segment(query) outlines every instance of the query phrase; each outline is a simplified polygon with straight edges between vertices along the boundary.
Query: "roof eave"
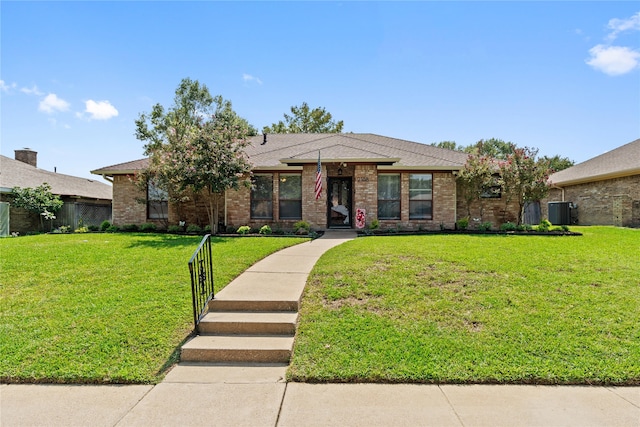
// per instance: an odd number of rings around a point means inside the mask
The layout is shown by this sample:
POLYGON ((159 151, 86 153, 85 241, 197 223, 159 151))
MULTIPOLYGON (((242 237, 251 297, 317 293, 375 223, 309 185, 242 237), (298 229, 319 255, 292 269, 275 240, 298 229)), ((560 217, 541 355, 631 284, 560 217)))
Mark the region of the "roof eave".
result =
POLYGON ((640 174, 640 168, 634 168, 626 170, 603 174, 580 178, 567 180, 563 181, 554 181, 550 180, 551 184, 555 186, 562 187, 566 186, 582 184, 597 181, 601 181, 613 179, 626 177, 640 174))

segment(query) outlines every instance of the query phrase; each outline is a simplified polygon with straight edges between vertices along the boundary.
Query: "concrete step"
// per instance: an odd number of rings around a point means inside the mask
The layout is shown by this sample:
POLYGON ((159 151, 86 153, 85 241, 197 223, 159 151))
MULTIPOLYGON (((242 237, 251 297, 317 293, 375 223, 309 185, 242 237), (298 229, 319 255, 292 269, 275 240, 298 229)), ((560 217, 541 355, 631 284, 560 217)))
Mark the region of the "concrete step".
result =
POLYGON ((195 337, 183 345, 181 353, 181 362, 205 362, 210 363, 233 362, 260 363, 288 363, 292 353, 294 336, 257 336, 235 335, 201 335, 195 337))
POLYGON ((248 312, 208 312, 199 324, 199 333, 202 335, 212 334, 221 335, 230 335, 234 334, 243 335, 294 335, 298 316, 298 312, 248 312))
POLYGON ((296 299, 260 300, 244 299, 217 299, 215 298, 209 302, 208 306, 209 312, 239 312, 243 311, 266 312, 297 312, 299 309, 300 297, 296 299))

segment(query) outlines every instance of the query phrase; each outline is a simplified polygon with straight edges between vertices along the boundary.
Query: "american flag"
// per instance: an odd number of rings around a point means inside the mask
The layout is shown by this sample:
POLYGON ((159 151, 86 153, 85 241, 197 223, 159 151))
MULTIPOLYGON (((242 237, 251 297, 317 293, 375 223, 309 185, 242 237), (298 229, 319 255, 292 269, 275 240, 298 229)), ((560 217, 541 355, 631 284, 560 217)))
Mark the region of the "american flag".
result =
POLYGON ((322 173, 320 157, 320 150, 318 154, 318 159, 316 175, 315 184, 315 198, 316 200, 320 198, 322 191, 322 173))

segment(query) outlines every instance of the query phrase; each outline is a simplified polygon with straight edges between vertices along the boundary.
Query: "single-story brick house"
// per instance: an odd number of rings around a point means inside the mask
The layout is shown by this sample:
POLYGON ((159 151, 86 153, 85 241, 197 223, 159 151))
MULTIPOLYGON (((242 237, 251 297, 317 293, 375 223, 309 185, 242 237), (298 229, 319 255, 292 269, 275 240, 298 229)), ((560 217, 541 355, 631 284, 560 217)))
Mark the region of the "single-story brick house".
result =
POLYGON ((27 148, 20 150, 15 150, 15 159, 0 155, 0 201, 3 205, 2 209, 4 214, 8 213, 8 219, 9 225, 6 231, 23 233, 39 230, 40 221, 38 215, 10 206, 11 194, 13 187, 28 188, 38 187, 46 183, 50 185, 52 193, 60 196, 64 203, 62 209, 56 213, 56 218, 51 225, 55 227, 63 225, 77 228, 81 220, 85 226, 94 225, 99 225, 102 221, 111 219, 111 209, 112 187, 96 180, 62 174, 41 169, 37 167, 37 152, 27 148))
MULTIPOLYGON (((257 228, 267 224, 276 229, 289 229, 299 220, 308 221, 314 229, 363 227, 378 219, 381 228, 437 230, 443 227, 454 229, 457 219, 468 215, 465 203, 458 195, 456 176, 467 160, 467 154, 409 141, 371 134, 342 133, 338 134, 273 134, 254 136, 246 151, 253 166, 253 187, 227 191, 219 223, 227 227, 249 226, 257 228), (316 199, 315 184, 319 160, 321 164, 322 190, 316 199)), ((176 205, 154 201, 143 205, 138 201, 145 198, 132 179, 135 173, 146 167, 148 159, 140 159, 91 171, 113 182, 113 222, 117 225, 162 221, 169 225, 181 222, 207 225, 207 218, 197 203, 189 202, 176 205)), ((483 221, 491 221, 495 227, 506 221, 514 221, 518 207, 511 205, 506 210, 504 200, 494 198, 485 200, 483 221)), ((152 185, 147 191, 158 194, 152 185)))
MULTIPOLYGON (((629 227, 640 227, 640 138, 625 145, 581 163, 551 175, 549 179, 552 185, 552 189, 548 198, 548 202, 571 202, 577 212, 577 223, 581 225, 611 225, 629 227)), ((547 209, 547 204, 543 203, 542 209, 547 209)))

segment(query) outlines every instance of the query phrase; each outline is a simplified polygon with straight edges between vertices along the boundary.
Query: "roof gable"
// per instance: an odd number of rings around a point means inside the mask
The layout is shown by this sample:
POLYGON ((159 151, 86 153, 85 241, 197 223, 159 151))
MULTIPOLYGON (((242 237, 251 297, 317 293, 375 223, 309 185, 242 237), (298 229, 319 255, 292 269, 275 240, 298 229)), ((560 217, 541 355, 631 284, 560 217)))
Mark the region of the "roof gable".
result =
POLYGON ((551 175, 549 179, 553 185, 566 185, 583 183, 640 174, 640 138, 627 144, 581 163, 551 175))

